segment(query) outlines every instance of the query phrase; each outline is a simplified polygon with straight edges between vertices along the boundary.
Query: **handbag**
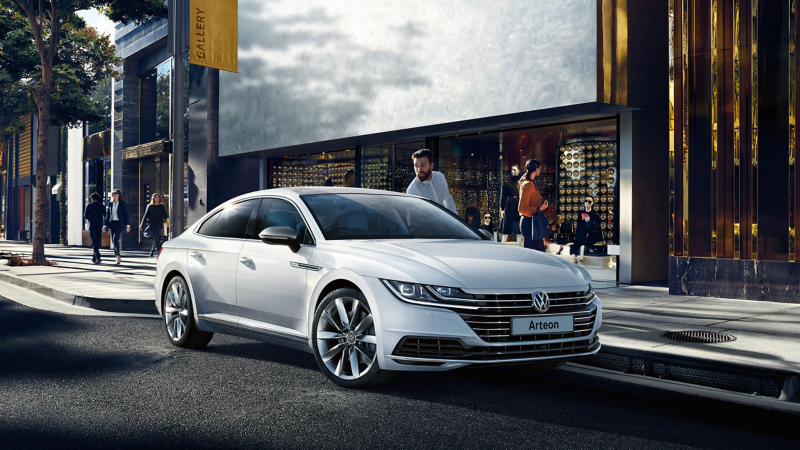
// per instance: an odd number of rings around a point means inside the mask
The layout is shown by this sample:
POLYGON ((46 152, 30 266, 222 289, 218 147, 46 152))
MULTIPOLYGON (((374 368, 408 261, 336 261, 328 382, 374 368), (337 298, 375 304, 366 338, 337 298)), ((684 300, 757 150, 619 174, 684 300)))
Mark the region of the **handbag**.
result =
POLYGON ((149 226, 143 230, 143 237, 149 239, 153 237, 153 234, 151 228, 153 227, 149 226))
POLYGON ((550 225, 548 220, 544 214, 538 208, 532 217, 532 231, 531 235, 534 240, 547 238, 551 233, 550 225))

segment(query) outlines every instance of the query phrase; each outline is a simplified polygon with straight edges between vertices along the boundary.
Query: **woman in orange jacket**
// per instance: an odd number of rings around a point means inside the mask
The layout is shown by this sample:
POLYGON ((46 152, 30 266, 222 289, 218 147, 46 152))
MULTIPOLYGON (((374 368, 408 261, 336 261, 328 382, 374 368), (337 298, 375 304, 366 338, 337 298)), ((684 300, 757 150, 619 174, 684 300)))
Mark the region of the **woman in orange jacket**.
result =
POLYGON ((547 200, 543 201, 538 189, 533 183, 533 179, 540 174, 541 166, 540 162, 535 159, 527 160, 526 167, 526 171, 520 179, 520 197, 518 210, 521 217, 520 227, 524 240, 524 247, 545 252, 544 239, 532 240, 532 218, 534 214, 540 214, 549 207, 547 200))

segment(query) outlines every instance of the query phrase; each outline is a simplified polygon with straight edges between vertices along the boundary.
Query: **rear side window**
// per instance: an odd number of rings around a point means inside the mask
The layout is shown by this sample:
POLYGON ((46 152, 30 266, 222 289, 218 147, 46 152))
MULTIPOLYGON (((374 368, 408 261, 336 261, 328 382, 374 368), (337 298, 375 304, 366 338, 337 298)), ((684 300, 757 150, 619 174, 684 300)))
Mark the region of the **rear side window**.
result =
POLYGON ((244 238, 246 233, 248 223, 253 212, 254 207, 258 204, 259 199, 253 199, 230 205, 210 218, 202 224, 198 231, 199 234, 216 237, 244 238))
POLYGON ((252 232, 252 236, 247 237, 257 240, 260 232, 268 228, 278 226, 284 226, 295 230, 301 243, 306 244, 313 244, 313 239, 301 215, 295 206, 286 200, 271 198, 266 198, 262 200, 258 213, 255 218, 255 225, 252 232))

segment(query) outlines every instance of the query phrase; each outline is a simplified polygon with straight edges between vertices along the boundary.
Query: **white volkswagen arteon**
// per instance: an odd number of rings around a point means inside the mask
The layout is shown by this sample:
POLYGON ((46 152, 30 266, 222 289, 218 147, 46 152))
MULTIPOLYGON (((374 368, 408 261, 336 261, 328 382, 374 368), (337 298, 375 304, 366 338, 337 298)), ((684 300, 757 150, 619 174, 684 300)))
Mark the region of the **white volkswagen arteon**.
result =
POLYGON ((345 387, 363 387, 385 382, 394 371, 447 370, 477 364, 520 364, 538 371, 558 367, 570 359, 591 356, 600 349, 597 333, 601 323, 601 302, 590 286, 591 276, 578 266, 540 252, 494 242, 445 209, 425 199, 398 193, 348 188, 297 188, 267 190, 240 196, 214 209, 180 236, 165 243, 158 260, 155 284, 156 303, 172 345, 197 349, 208 344, 215 332, 241 336, 313 352, 321 370, 333 381, 345 387))

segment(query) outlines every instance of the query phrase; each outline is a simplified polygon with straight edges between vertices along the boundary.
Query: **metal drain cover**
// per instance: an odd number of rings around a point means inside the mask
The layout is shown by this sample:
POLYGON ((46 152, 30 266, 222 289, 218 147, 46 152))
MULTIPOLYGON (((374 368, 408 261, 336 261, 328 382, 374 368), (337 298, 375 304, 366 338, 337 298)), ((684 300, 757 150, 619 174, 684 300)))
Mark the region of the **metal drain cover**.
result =
POLYGON ((707 331, 678 331, 676 332, 666 332, 662 334, 664 338, 680 342, 699 343, 717 343, 730 342, 736 340, 736 337, 732 335, 724 333, 707 331))

